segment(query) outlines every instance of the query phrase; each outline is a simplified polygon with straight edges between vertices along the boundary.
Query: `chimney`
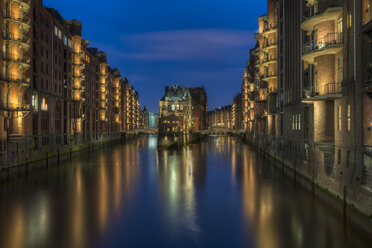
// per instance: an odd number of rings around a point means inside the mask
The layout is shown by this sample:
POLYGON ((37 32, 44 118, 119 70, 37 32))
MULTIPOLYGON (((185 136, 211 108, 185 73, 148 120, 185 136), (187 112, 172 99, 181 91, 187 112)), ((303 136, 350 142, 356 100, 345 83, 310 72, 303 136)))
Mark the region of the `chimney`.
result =
POLYGON ((166 95, 169 90, 169 86, 166 86, 165 89, 165 93, 166 95))

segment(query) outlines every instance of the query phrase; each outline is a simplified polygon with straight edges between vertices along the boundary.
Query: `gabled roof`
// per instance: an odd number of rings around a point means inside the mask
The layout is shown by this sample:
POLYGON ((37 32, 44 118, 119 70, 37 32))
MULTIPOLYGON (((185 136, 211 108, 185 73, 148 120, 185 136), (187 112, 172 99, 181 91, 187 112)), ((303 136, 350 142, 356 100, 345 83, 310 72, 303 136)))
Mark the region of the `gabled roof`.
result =
POLYGON ((185 100, 191 96, 189 90, 185 87, 181 87, 178 85, 173 85, 167 92, 161 100, 162 101, 181 101, 185 100))

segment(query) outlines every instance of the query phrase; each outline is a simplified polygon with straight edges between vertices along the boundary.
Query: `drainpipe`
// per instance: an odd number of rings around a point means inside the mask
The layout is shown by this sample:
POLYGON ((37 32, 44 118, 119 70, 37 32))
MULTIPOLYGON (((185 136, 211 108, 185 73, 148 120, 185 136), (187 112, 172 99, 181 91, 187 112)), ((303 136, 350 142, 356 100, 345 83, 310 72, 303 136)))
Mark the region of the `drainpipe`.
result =
MULTIPOLYGON (((354 35, 353 39, 354 53, 354 99, 354 147, 354 169, 352 175, 351 174, 350 187, 352 184, 357 162, 357 135, 356 130, 357 120, 356 122, 357 109, 356 104, 357 106, 356 84, 357 80, 357 61, 356 52, 357 54, 356 41, 357 41, 356 36, 357 35, 356 28, 357 23, 356 22, 356 0, 354 0, 353 3, 353 30, 354 35)), ((360 105, 363 106, 363 104, 360 105)))

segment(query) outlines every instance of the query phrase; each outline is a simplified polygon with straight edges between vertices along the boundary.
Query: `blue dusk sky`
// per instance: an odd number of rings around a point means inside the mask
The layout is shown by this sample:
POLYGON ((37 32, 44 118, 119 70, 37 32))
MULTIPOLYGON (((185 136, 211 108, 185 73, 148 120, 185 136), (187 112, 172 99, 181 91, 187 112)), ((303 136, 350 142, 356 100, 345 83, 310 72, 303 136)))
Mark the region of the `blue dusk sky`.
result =
POLYGON ((44 0, 44 5, 58 10, 65 19, 76 19, 83 22, 83 37, 89 40, 92 47, 96 47, 107 53, 110 66, 119 69, 139 93, 141 107, 146 106, 150 111, 158 112, 158 101, 163 95, 165 85, 178 84, 193 87, 204 85, 207 91, 209 109, 231 104, 233 96, 240 91, 243 73, 246 61, 249 57, 249 51, 254 45, 254 32, 257 28, 257 18, 266 12, 267 0, 114 0, 44 0))

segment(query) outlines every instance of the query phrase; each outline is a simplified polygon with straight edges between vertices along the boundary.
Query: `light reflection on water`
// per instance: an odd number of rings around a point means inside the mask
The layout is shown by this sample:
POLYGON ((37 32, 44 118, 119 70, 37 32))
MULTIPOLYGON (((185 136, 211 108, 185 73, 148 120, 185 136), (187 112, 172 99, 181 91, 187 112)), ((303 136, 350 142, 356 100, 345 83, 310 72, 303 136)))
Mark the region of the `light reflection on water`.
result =
POLYGON ((156 150, 156 137, 134 139, 129 144, 110 147, 77 157, 63 165, 6 182, 0 183, 0 247, 183 247, 265 247, 269 248, 294 247, 370 247, 371 237, 353 228, 342 216, 282 175, 281 171, 250 149, 232 138, 222 137, 212 137, 206 142, 176 150, 156 150))

